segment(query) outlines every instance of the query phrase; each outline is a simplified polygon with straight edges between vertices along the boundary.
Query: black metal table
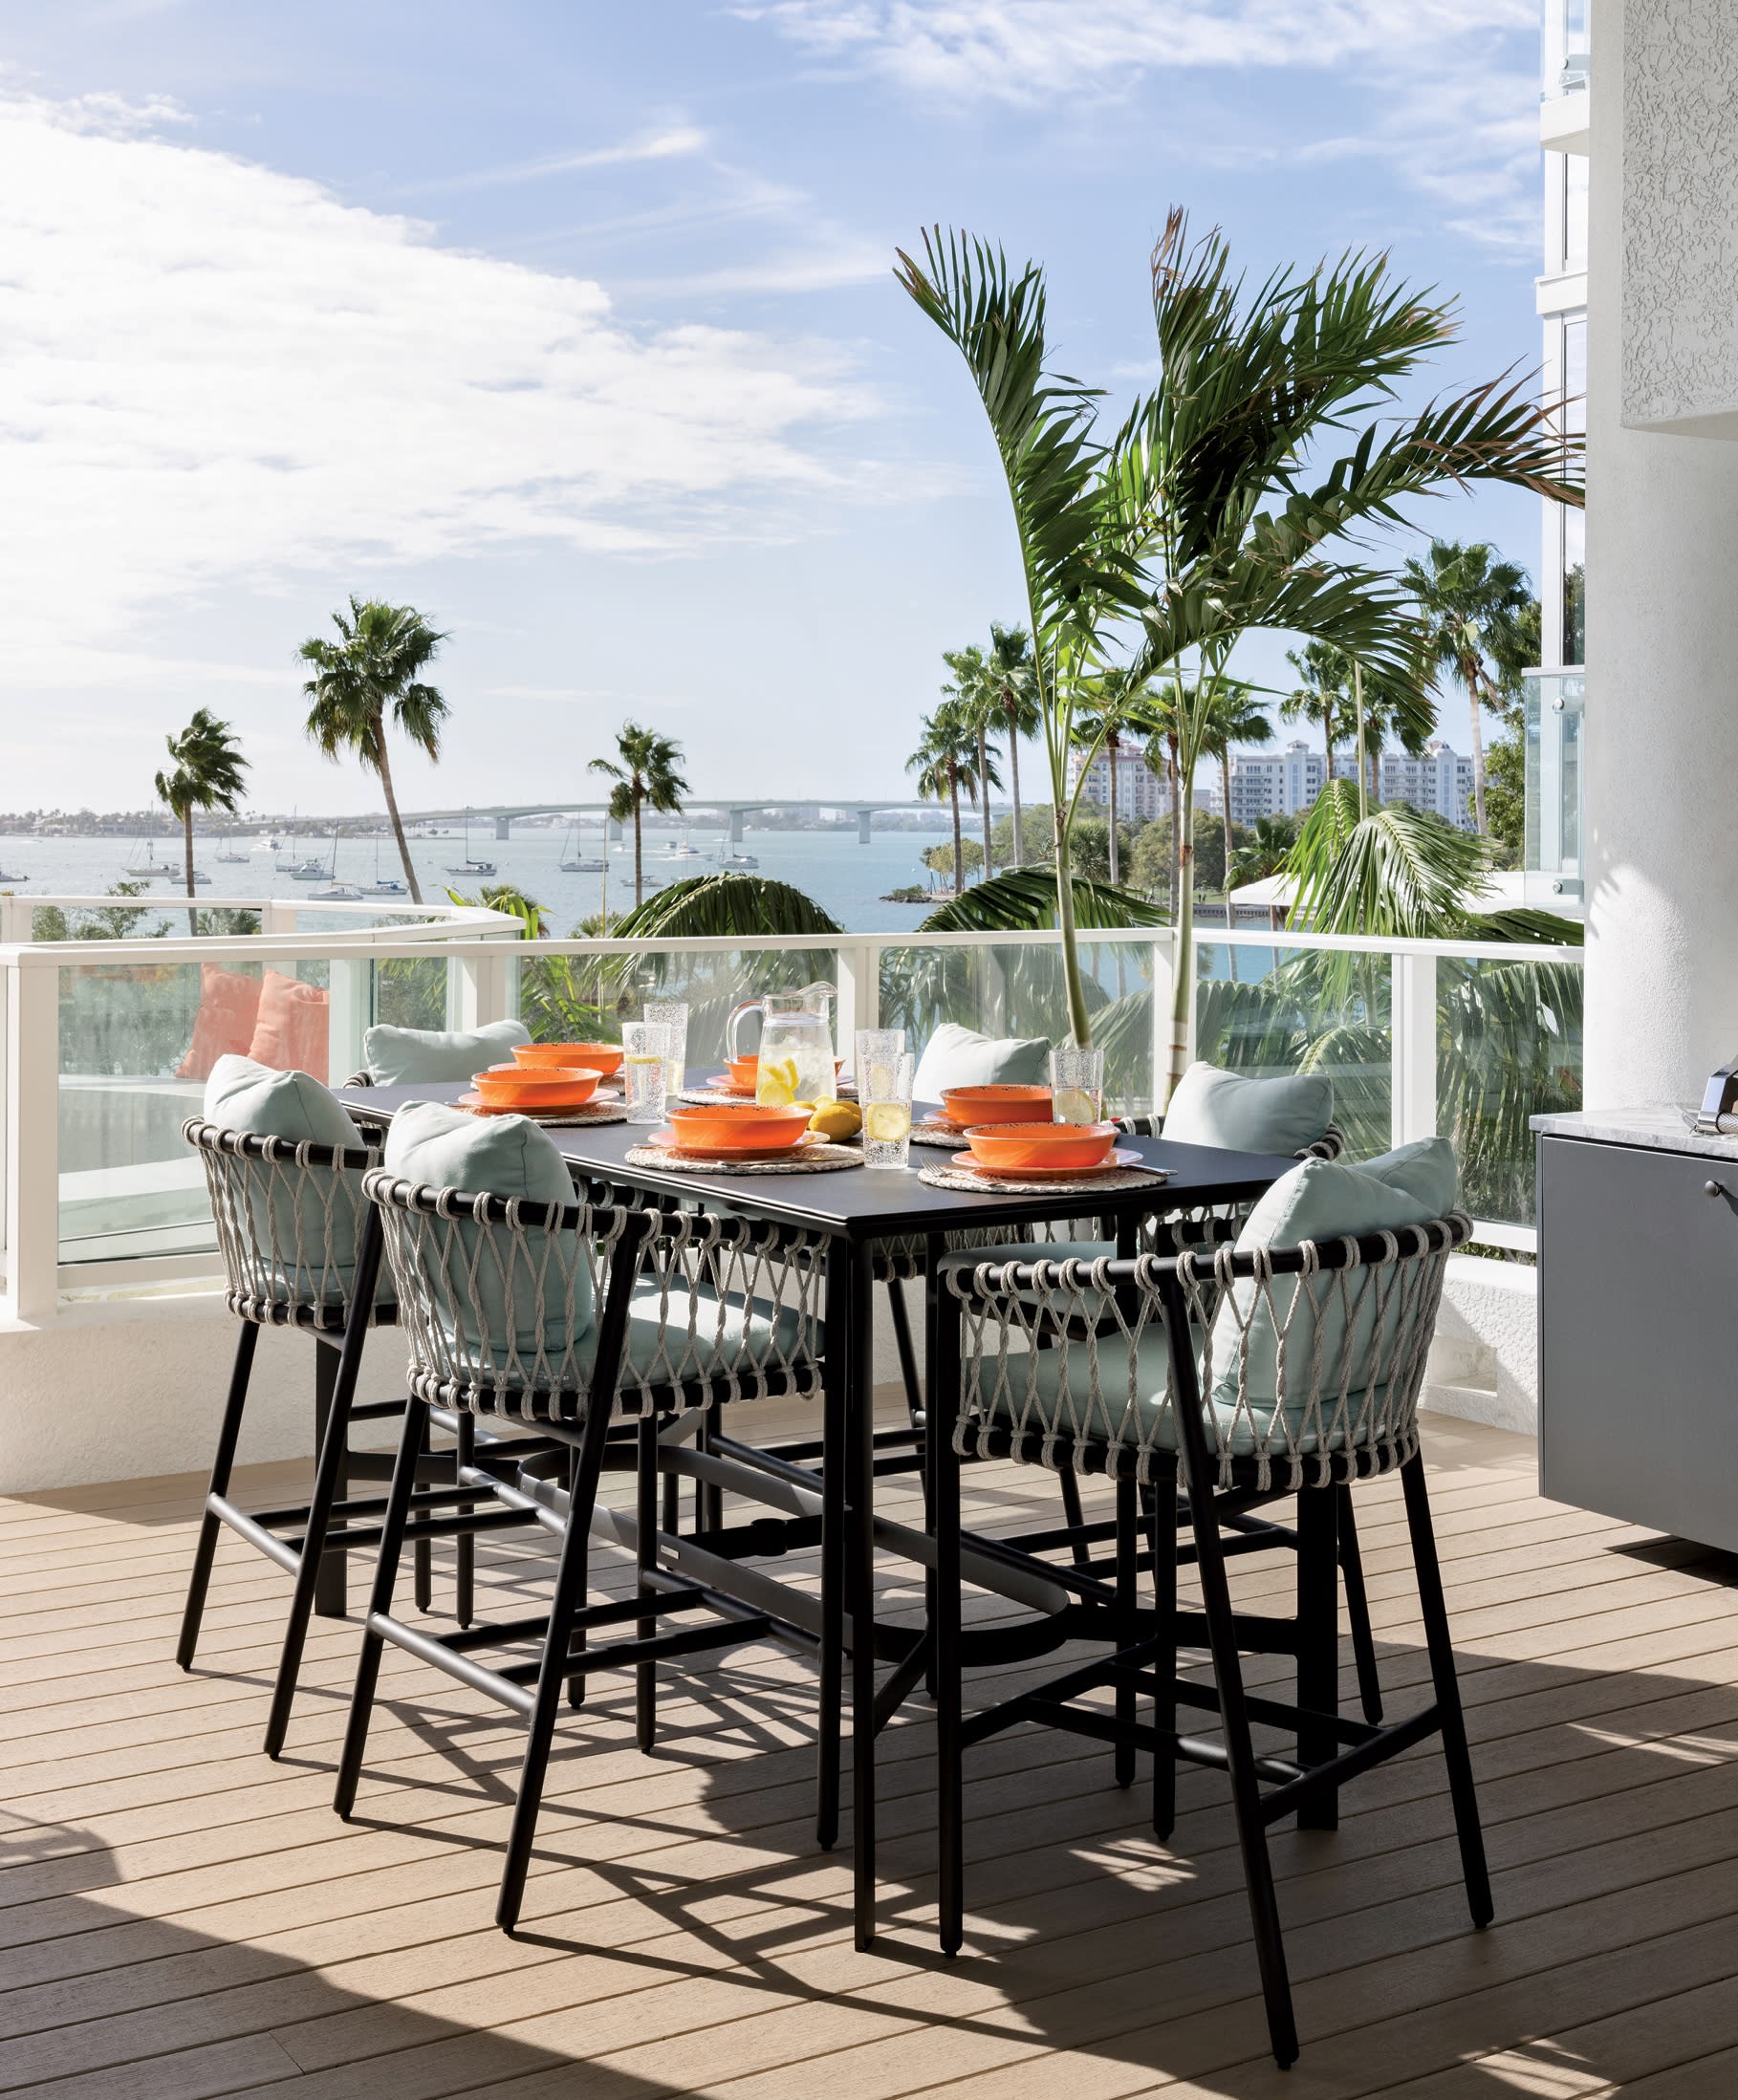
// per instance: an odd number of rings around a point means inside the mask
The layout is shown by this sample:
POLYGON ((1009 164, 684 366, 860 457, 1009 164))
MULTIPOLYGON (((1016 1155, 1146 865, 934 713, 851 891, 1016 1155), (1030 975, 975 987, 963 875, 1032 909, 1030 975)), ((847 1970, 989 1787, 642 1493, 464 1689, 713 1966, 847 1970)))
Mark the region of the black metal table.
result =
MULTIPOLYGON (((1168 1170, 1168 1180, 1094 1193, 975 1193, 932 1187, 917 1179, 924 1148, 913 1147, 910 1171, 861 1168, 792 1176, 708 1175, 626 1164, 626 1151, 647 1141, 648 1130, 623 1123, 552 1128, 549 1133, 572 1166, 584 1177, 654 1195, 698 1201, 709 1209, 800 1226, 825 1235, 831 1247, 825 1286, 826 1353, 823 1396, 821 1641, 819 1662, 820 1801, 817 1822, 823 1846, 836 1831, 845 1613, 858 1628, 873 1626, 874 1465, 872 1326, 875 1244, 913 1235, 926 1239, 931 1290, 947 1234, 978 1230, 992 1245, 1008 1228, 1094 1215, 1103 1219, 1122 1256, 1136 1253, 1140 1220, 1154 1213, 1249 1201, 1296 1164, 1293 1157, 1246 1154, 1144 1138, 1119 1139, 1147 1165, 1168 1170)), ((876 1656, 873 1639, 859 1637, 852 1646, 852 1765, 856 1940, 864 1949, 874 1938, 876 1656)), ((454 1101, 469 1082, 338 1090, 338 1098, 357 1118, 385 1125, 409 1101, 454 1101)))

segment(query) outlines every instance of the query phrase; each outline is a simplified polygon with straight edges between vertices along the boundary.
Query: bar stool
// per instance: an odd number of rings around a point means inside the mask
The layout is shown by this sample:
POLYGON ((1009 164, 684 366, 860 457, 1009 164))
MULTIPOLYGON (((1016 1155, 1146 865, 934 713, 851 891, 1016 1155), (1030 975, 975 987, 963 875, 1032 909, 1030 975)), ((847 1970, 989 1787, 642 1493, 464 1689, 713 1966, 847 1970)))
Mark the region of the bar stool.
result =
POLYGON ((1118 1782, 1132 1781, 1137 1750, 1155 1755, 1153 1827, 1162 1838, 1172 1829, 1177 1759, 1227 1770, 1230 1781, 1272 2049, 1283 2068, 1298 2051, 1266 1830, 1292 1812, 1303 1827, 1335 1829, 1339 1786, 1433 1733, 1442 1736, 1469 1909, 1478 1927, 1493 1913, 1419 1441, 1416 1409, 1448 1253, 1471 1235, 1470 1220, 1456 1212, 1435 1222, 1369 1235, 1124 1261, 946 1264, 937 1318, 936 1412, 954 1421, 952 1438, 935 1438, 936 1640, 942 1946, 952 1955, 963 1939, 962 1758, 966 1748, 1018 1721, 1036 1721, 1114 1743, 1118 1782), (982 1456, 1110 1478, 1117 1497, 1115 1582, 1091 1588, 1075 1578, 1068 1634, 1098 1642, 1103 1654, 1058 1678, 964 1719, 961 1676, 974 1650, 961 1616, 960 1460, 982 1456), (1435 1699, 1418 1713, 1385 1727, 1347 1720, 1338 1713, 1336 1562, 1339 1489, 1397 1469, 1401 1473, 1435 1699), (1291 1621, 1236 1613, 1230 1603, 1222 1512, 1271 1492, 1296 1496, 1296 1614, 1291 1621), (1185 1489, 1204 1611, 1178 1610, 1173 1506, 1179 1481, 1185 1489), (1280 1653, 1295 1657, 1296 1700, 1249 1696, 1243 1681, 1242 1652, 1280 1653), (1150 1525, 1155 1603, 1141 1609, 1136 1584, 1141 1488, 1157 1490, 1150 1525), (1211 1686, 1178 1677, 1181 1644, 1210 1650, 1211 1686), (1179 1705, 1219 1717, 1222 1743, 1179 1732, 1179 1705), (1295 1736, 1295 1756, 1256 1754, 1252 1721, 1295 1736), (1078 1702, 1108 1686, 1115 1709, 1078 1702), (1140 1698, 1153 1701, 1151 1724, 1136 1720, 1140 1698))
POLYGON ((649 1749, 655 1726, 655 1672, 658 1661, 772 1638, 811 1655, 817 1643, 803 1628, 662 1564, 657 1514, 660 1469, 691 1424, 714 1408, 764 1396, 819 1394, 825 1373, 820 1236, 743 1219, 624 1206, 567 1205, 417 1184, 376 1170, 364 1184, 380 1214, 410 1360, 408 1403, 384 1521, 334 1806, 346 1820, 355 1807, 381 1655, 388 1641, 525 1719, 528 1736, 495 1916, 506 1931, 517 1923, 561 1693, 606 1670, 635 1673, 638 1741, 649 1749), (394 1593, 426 1416, 435 1407, 537 1431, 566 1455, 566 1484, 553 1491, 540 1462, 511 1480, 461 1476, 500 1503, 502 1518, 541 1521, 562 1541, 547 1613, 439 1636, 408 1626, 394 1614, 394 1593), (635 1552, 637 1594, 623 1602, 587 1605, 593 1533, 635 1552), (597 1490, 615 1432, 630 1435, 637 1489, 634 1516, 598 1506, 597 1490), (485 1665, 480 1650, 530 1647, 531 1656, 485 1665), (700 1612, 706 1619, 660 1631, 662 1617, 700 1612), (595 1634, 626 1624, 629 1637, 592 1644, 595 1634))
MULTIPOLYGON (((380 1163, 380 1151, 272 1137, 191 1118, 182 1128, 204 1164, 231 1312, 242 1322, 190 1574, 176 1656, 184 1671, 193 1667, 220 1528, 226 1526, 294 1578, 265 1740, 266 1754, 276 1758, 284 1743, 311 1614, 345 1616, 345 1556, 378 1543, 386 1498, 349 1498, 350 1476, 385 1477, 391 1466, 384 1454, 352 1451, 348 1432, 354 1421, 404 1416, 406 1399, 358 1404, 354 1396, 367 1332, 399 1320, 391 1292, 375 1290, 379 1229, 362 1190, 363 1174, 380 1163), (315 1338, 316 1478, 309 1503, 250 1513, 230 1500, 229 1488, 260 1331, 265 1326, 295 1327, 315 1338), (365 1258, 370 1280, 358 1289, 365 1258)), ((419 1489, 419 1507, 467 1509, 467 1497, 448 1483, 477 1456, 473 1421, 446 1413, 436 1423, 458 1439, 454 1456, 420 1451, 419 1476, 445 1484, 419 1489)), ((472 1615, 471 1540, 460 1532, 455 1604, 461 1625, 472 1615)), ((416 1592, 420 1611, 431 1605, 431 1551, 425 1535, 417 1546, 416 1592)))

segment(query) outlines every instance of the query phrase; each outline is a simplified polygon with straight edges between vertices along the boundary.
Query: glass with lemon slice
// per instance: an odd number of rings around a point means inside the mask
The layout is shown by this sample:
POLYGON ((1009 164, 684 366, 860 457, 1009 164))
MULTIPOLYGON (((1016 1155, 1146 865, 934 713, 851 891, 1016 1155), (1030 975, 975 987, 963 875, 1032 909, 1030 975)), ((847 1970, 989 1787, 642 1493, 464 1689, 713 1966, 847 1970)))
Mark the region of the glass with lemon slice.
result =
POLYGON ((1102 1116, 1104 1050, 1072 1044, 1054 1046, 1050 1053, 1053 1120, 1057 1123, 1089 1124, 1099 1122, 1102 1116))
POLYGON ((858 1030, 856 1036, 856 1076, 862 1119, 862 1140, 865 1165, 874 1168, 906 1168, 909 1157, 915 1057, 904 1050, 904 1029, 858 1030))

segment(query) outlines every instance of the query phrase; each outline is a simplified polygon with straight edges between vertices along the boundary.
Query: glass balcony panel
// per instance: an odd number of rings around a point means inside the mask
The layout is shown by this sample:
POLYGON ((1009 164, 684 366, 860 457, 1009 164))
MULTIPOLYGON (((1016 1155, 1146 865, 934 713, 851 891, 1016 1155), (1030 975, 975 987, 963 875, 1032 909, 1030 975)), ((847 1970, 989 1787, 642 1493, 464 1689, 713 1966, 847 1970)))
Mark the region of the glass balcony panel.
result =
POLYGON ((1530 1227, 1535 1223, 1534 1145, 1528 1119, 1534 1115, 1578 1111, 1582 1104, 1583 973, 1579 962, 1532 959, 1522 949, 1513 960, 1440 959, 1437 965, 1437 1128, 1451 1138, 1460 1164, 1462 1207, 1478 1218, 1530 1227))
MULTIPOLYGON (((908 1046, 919 1053, 938 1026, 951 1022, 991 1037, 1068 1039, 1070 1028, 1059 946, 987 942, 977 947, 884 946, 880 953, 880 1008, 882 1027, 905 1028, 908 1046)), ((1148 1115, 1153 1107, 1154 950, 1148 942, 1106 942, 1083 939, 1079 949, 1093 1040, 1106 1050, 1105 1103, 1108 1115, 1148 1115)))
POLYGON ((1392 1142, 1392 965, 1387 954, 1328 953, 1292 946, 1203 942, 1197 948, 1196 1057, 1256 1077, 1307 1072, 1323 1073, 1334 1082, 1335 1122, 1345 1132, 1350 1160, 1388 1151, 1392 1142))

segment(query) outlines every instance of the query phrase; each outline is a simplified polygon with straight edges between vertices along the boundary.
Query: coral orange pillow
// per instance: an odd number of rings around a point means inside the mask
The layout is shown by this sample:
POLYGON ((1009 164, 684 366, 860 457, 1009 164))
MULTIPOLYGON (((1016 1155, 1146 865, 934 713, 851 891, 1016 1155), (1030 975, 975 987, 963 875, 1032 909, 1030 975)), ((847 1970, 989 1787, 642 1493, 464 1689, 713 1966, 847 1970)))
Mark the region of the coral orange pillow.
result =
POLYGON ((281 1071, 302 1071, 325 1085, 329 1070, 329 993, 268 967, 261 986, 256 1026, 247 1053, 254 1062, 281 1071))
POLYGON ((204 1081, 223 1054, 247 1054, 254 1036, 262 988, 260 978, 209 963, 201 963, 201 999, 188 1050, 175 1076, 204 1081))

